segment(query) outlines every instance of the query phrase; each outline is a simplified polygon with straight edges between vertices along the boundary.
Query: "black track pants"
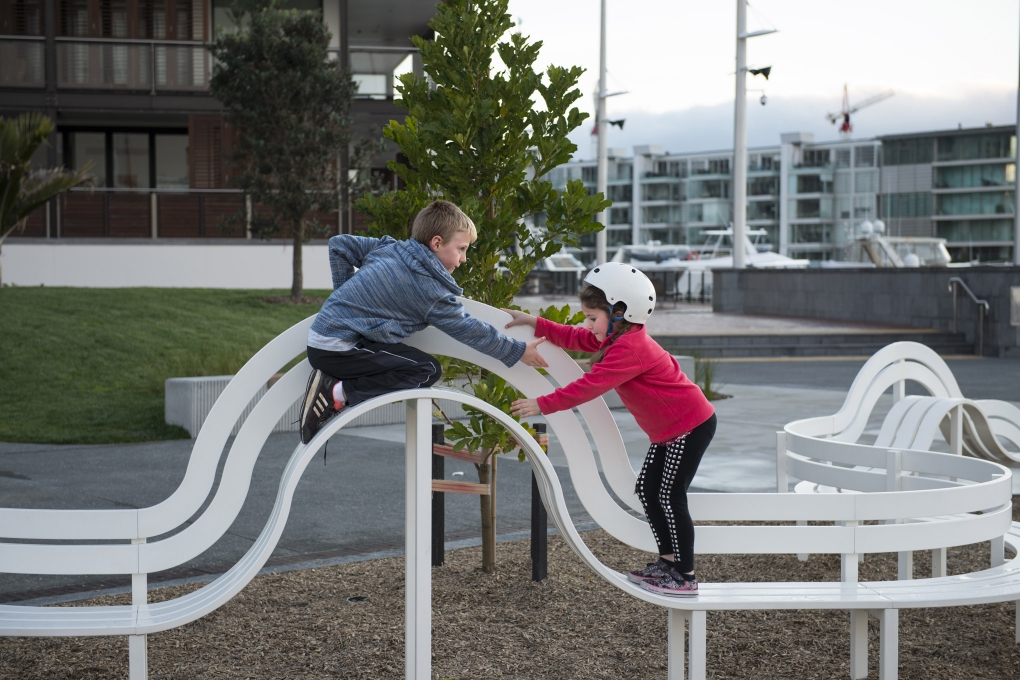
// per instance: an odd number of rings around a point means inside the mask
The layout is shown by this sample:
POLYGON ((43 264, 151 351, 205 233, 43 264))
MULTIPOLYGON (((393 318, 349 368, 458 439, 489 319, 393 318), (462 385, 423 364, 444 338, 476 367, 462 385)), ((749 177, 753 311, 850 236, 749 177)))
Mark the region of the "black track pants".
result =
POLYGON ((429 354, 401 343, 389 344, 362 341, 352 350, 336 352, 307 347, 308 359, 312 367, 343 381, 343 390, 349 405, 354 405, 373 397, 400 390, 431 386, 441 378, 441 368, 438 361, 429 354))
POLYGON ((654 535, 660 555, 673 554, 678 570, 685 574, 694 570, 694 527, 688 508, 687 491, 696 473, 701 460, 715 433, 717 420, 714 413, 710 418, 683 437, 665 444, 651 444, 637 481, 635 491, 641 502, 654 535))

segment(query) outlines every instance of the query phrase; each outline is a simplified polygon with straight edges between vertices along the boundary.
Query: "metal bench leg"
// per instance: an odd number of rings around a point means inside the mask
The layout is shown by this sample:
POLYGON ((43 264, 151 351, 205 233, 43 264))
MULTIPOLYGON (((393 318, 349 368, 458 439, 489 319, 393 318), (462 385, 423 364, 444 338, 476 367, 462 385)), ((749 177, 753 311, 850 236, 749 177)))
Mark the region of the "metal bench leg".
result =
POLYGON ((841 581, 844 583, 858 583, 858 576, 859 554, 841 554, 841 581))
POLYGON ((857 680, 868 677, 868 611, 850 610, 850 636, 851 640, 850 659, 850 671, 852 680, 857 680))
POLYGON ((897 580, 911 580, 913 577, 913 551, 902 551, 898 553, 898 571, 897 580))
POLYGON ((688 614, 684 611, 675 609, 668 609, 668 680, 684 680, 685 642, 685 623, 688 614))
POLYGON ((689 676, 690 680, 706 680, 706 643, 707 623, 705 611, 691 611, 689 615, 689 639, 690 645, 689 676))
POLYGON ((932 578, 945 577, 947 574, 947 550, 944 546, 943 548, 932 549, 932 578))
POLYGON ((898 609, 883 609, 881 610, 873 610, 869 612, 879 620, 880 628, 880 657, 879 680, 897 680, 898 676, 898 609))

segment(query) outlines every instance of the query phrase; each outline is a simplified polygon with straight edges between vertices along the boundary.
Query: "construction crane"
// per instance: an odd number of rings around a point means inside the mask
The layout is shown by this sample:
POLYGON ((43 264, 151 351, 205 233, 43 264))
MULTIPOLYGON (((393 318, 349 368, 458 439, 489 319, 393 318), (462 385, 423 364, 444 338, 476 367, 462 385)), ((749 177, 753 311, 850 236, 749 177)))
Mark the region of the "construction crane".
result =
POLYGON ((840 120, 842 121, 839 130, 842 137, 849 137, 852 132, 852 127, 850 117, 852 114, 863 108, 879 102, 892 96, 896 93, 890 90, 866 99, 851 107, 849 101, 847 85, 844 85, 842 111, 838 114, 830 113, 826 116, 830 123, 835 124, 840 120))

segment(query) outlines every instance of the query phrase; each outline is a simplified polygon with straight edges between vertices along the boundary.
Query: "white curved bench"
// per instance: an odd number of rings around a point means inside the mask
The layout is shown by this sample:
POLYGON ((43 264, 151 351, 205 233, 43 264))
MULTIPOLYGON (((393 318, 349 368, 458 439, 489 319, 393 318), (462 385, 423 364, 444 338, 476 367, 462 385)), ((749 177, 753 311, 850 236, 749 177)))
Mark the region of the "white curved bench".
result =
MULTIPOLYGON (((202 428, 182 486, 165 502, 142 510, 76 511, 0 509, 0 571, 20 573, 133 574, 133 605, 117 607, 58 607, 0 606, 0 635, 128 635, 132 678, 146 677, 144 635, 182 625, 215 610, 242 589, 266 562, 284 529, 296 485, 311 458, 334 433, 371 408, 396 401, 407 402, 407 678, 430 678, 431 657, 430 594, 431 399, 436 397, 467 403, 499 420, 525 448, 550 516, 569 546, 593 570, 625 593, 669 609, 670 680, 683 677, 684 621, 690 623, 690 676, 704 678, 706 610, 823 608, 851 610, 854 632, 871 610, 882 620, 882 678, 896 677, 896 611, 905 606, 945 606, 1020 599, 1020 563, 1017 559, 976 574, 908 584, 850 583, 703 584, 698 598, 680 599, 652 595, 596 559, 572 525, 555 470, 536 442, 508 415, 464 393, 434 388, 385 395, 350 409, 328 423, 307 446, 299 443, 286 467, 269 520, 255 543, 236 565, 213 582, 188 595, 158 604, 146 604, 146 573, 174 567, 203 551, 223 534, 236 517, 249 486, 252 467, 273 425, 301 394, 309 368, 305 361, 288 371, 258 403, 227 452, 221 481, 205 511, 177 534, 147 542, 184 524, 209 496, 219 455, 237 418, 268 377, 302 351, 311 318, 286 331, 253 357, 226 389, 202 428), (11 542, 26 539, 38 541, 87 540, 99 538, 120 540, 106 545, 11 542)), ((931 544, 945 527, 966 526, 970 536, 1000 537, 1015 550, 1020 544, 1020 534, 1010 523, 1010 471, 995 463, 930 452, 908 452, 904 464, 925 474, 950 475, 967 481, 918 490, 855 494, 692 494, 691 507, 695 520, 832 521, 834 526, 715 526, 698 529, 699 553, 771 553, 828 552, 849 555, 931 544), (936 507, 955 516, 916 524, 862 525, 867 520, 893 521, 933 515, 936 507)), ((546 417, 564 449, 573 485, 588 513, 611 535, 636 548, 654 552, 654 540, 647 524, 626 511, 641 508, 633 492, 635 478, 620 434, 605 403, 598 399, 577 409, 593 435, 606 480, 622 504, 616 502, 600 478, 594 450, 571 411, 546 417)), ((550 392, 554 387, 539 372, 520 364, 510 369, 430 328, 412 337, 408 342, 428 352, 464 358, 499 374, 531 398, 550 392)), ((583 374, 561 349, 541 345, 552 379, 563 385, 583 374)), ((464 300, 470 313, 499 327, 510 318, 498 310, 464 300)), ((859 644, 851 649, 855 678, 867 664, 859 644)), ((529 340, 531 330, 517 327, 510 334, 529 340)))

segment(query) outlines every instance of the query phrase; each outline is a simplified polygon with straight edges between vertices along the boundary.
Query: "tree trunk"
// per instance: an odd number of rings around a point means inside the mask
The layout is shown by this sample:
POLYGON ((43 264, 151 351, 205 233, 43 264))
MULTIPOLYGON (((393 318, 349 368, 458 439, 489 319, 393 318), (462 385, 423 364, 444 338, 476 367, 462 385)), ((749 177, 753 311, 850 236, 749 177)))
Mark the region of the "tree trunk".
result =
MULTIPOLYGON (((492 573, 495 569, 495 496, 479 495, 482 533, 482 568, 484 573, 492 573)), ((480 484, 489 484, 495 480, 496 467, 495 462, 495 455, 492 455, 489 463, 476 465, 480 484)))
POLYGON ((302 221, 299 219, 293 226, 293 273, 291 293, 291 298, 295 303, 299 302, 303 292, 303 273, 302 250, 304 230, 302 221))

